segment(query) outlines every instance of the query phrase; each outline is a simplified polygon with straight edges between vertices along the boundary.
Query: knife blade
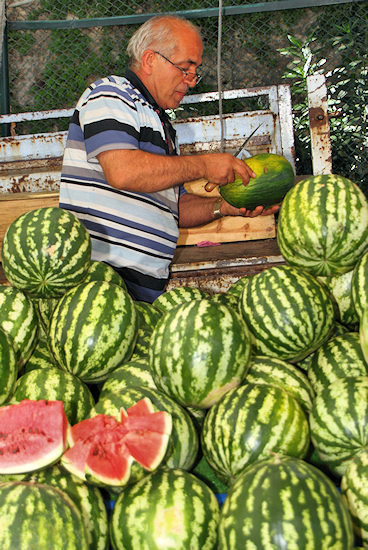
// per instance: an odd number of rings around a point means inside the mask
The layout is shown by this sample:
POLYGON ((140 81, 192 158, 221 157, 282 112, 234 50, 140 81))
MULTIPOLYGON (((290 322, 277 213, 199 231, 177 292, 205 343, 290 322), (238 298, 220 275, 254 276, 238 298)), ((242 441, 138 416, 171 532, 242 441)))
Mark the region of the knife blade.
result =
MULTIPOLYGON (((263 122, 258 125, 244 141, 238 149, 234 155, 234 156, 238 158, 242 158, 243 154, 245 151, 245 147, 246 145, 253 136, 263 124, 263 122)), ((211 182, 207 182, 205 186, 205 191, 210 192, 218 185, 216 184, 211 182)))

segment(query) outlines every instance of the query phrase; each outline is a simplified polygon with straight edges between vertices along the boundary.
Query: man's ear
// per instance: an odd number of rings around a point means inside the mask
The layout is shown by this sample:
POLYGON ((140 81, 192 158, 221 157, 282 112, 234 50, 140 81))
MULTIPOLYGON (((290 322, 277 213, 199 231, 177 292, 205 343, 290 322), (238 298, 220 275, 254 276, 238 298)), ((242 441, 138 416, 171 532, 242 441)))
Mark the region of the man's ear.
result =
POLYGON ((141 68, 143 72, 147 75, 152 75, 153 65, 155 61, 155 56, 156 56, 153 50, 149 49, 148 49, 146 50, 145 50, 142 56, 141 63, 141 68))

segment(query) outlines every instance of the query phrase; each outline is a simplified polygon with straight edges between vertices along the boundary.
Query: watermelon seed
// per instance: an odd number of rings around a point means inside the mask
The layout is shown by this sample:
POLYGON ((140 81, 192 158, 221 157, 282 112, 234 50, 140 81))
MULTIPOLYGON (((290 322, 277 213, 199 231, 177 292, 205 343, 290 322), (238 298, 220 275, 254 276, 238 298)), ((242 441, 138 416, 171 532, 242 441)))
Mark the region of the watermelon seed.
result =
POLYGON ((21 452, 20 451, 19 447, 16 448, 11 451, 13 454, 19 453, 17 452, 21 452))

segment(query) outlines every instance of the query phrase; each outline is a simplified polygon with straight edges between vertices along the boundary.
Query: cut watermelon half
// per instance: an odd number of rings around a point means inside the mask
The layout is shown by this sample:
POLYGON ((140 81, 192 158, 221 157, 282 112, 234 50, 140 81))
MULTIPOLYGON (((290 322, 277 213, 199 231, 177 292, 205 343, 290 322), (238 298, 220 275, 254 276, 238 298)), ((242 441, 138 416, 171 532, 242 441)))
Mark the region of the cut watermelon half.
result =
POLYGON ((131 465, 134 460, 147 470, 151 471, 157 468, 165 456, 172 428, 171 414, 163 411, 155 412, 152 403, 148 398, 144 398, 127 410, 121 409, 121 422, 114 417, 102 414, 82 421, 69 429, 68 438, 70 447, 64 454, 61 461, 65 468, 82 479, 87 480, 99 485, 123 486, 129 481, 131 465))
POLYGON ((58 460, 67 448, 67 435, 68 423, 62 401, 32 400, 24 400, 19 403, 0 407, 0 474, 19 474, 38 470, 52 464, 58 460))

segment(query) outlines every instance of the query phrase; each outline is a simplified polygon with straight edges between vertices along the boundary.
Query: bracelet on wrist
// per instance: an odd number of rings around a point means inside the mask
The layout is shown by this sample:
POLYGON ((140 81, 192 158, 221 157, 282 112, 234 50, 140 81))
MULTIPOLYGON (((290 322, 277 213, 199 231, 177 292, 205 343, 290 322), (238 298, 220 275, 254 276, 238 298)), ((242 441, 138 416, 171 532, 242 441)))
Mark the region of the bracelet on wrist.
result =
POLYGON ((213 215, 214 219, 218 219, 223 217, 223 216, 221 212, 221 205, 223 201, 223 199, 222 198, 218 198, 213 204, 213 215))

